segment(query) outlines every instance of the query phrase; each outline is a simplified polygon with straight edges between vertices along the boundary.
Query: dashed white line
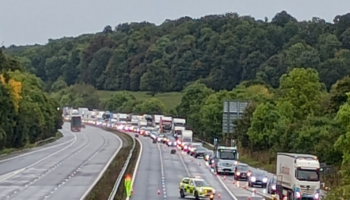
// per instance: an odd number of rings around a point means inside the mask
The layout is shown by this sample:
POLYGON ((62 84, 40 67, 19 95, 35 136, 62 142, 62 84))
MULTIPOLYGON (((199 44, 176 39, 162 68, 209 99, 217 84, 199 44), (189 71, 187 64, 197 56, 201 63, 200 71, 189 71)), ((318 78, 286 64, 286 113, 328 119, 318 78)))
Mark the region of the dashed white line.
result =
POLYGON ((165 178, 164 167, 163 163, 162 152, 159 144, 157 145, 159 152, 160 157, 161 171, 161 179, 163 191, 163 199, 165 200, 167 199, 166 190, 166 185, 165 178))

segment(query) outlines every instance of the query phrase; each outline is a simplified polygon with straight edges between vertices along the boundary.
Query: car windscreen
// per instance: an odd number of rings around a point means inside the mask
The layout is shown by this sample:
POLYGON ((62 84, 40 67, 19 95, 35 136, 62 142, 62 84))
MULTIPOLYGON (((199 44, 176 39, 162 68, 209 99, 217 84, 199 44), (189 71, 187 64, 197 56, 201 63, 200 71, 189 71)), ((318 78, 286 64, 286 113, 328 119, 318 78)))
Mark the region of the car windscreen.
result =
POLYGON ((238 164, 237 169, 243 171, 248 171, 249 170, 248 166, 244 165, 239 165, 238 164))
POLYGON ((194 181, 196 186, 199 187, 205 186, 209 186, 209 184, 204 181, 194 181))

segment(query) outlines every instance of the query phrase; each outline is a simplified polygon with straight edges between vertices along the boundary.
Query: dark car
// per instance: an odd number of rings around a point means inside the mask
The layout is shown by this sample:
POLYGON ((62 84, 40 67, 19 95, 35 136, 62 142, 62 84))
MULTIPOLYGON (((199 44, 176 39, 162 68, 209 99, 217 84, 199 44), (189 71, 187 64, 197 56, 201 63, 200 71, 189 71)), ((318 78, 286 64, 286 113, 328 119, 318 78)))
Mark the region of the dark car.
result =
POLYGON ((193 153, 198 147, 202 147, 204 145, 201 143, 193 143, 189 144, 187 153, 191 155, 193 155, 193 153))
POLYGON ((261 171, 254 171, 256 172, 252 172, 248 180, 248 185, 251 187, 253 187, 257 185, 261 186, 262 188, 266 188, 267 186, 268 180, 266 176, 265 172, 261 171))
POLYGON ((277 179, 276 177, 272 177, 268 182, 267 187, 267 192, 270 194, 275 194, 276 192, 276 187, 277 179))
POLYGON ((204 157, 206 152, 206 150, 203 146, 199 146, 190 153, 190 155, 192 155, 196 158, 200 157, 204 157))
POLYGON ((249 171, 249 166, 245 164, 239 164, 235 166, 235 170, 234 177, 235 180, 248 180, 248 179, 251 174, 250 169, 249 171))

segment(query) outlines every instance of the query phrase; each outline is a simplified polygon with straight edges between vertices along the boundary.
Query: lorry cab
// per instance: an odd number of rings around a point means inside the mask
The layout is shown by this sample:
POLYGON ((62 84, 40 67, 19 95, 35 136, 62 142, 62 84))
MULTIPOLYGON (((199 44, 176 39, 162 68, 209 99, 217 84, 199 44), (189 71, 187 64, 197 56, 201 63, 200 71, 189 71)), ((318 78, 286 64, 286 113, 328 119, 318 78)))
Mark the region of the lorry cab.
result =
POLYGON ((214 157, 215 163, 215 171, 219 174, 223 173, 228 174, 234 174, 235 172, 235 167, 238 163, 238 161, 239 155, 237 151, 237 147, 232 147, 218 146, 215 152, 215 159, 214 157))
POLYGON ((277 153, 277 160, 276 173, 277 177, 276 186, 276 192, 277 196, 281 199, 286 196, 288 199, 299 200, 319 200, 321 195, 320 186, 320 164, 316 156, 312 155, 305 154, 285 153, 277 153))

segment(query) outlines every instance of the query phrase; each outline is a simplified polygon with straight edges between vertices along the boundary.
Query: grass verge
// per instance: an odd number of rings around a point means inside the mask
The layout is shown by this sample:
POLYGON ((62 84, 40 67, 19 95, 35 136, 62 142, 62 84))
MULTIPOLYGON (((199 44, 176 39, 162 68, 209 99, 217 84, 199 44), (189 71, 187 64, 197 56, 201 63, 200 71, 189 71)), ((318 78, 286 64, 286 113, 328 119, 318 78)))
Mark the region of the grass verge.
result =
POLYGON ((108 198, 119 175, 129 154, 130 150, 131 150, 133 145, 133 141, 131 137, 129 135, 109 129, 106 129, 106 130, 115 134, 118 135, 123 142, 123 146, 122 147, 118 153, 114 158, 112 162, 108 167, 101 178, 97 183, 89 194, 86 198, 86 200, 93 200, 108 199, 108 198))
MULTIPOLYGON (((163 102, 167 109, 174 109, 180 102, 183 94, 180 92, 168 92, 166 93, 160 93, 155 95, 154 98, 156 98, 163 102)), ((152 96, 148 94, 148 92, 141 92, 126 91, 135 97, 136 99, 141 101, 146 100, 152 98, 152 96)), ((109 99, 116 91, 104 91, 100 90, 102 91, 98 91, 98 93, 102 101, 105 101, 109 99)))
POLYGON ((53 142, 57 140, 62 137, 63 137, 63 135, 62 133, 58 131, 56 134, 57 135, 53 138, 47 139, 48 140, 43 140, 33 144, 29 143, 24 146, 25 147, 17 148, 7 148, 0 151, 0 156, 6 156, 11 154, 14 153, 21 151, 26 150, 40 146, 53 142))
MULTIPOLYGON (((133 174, 136 166, 135 166, 139 155, 140 153, 140 143, 138 142, 136 142, 136 145, 134 150, 130 161, 125 173, 125 175, 128 174, 132 176, 135 176, 135 174, 133 174)), ((114 200, 125 200, 126 198, 126 192, 124 182, 122 182, 118 189, 115 197, 114 200)))

